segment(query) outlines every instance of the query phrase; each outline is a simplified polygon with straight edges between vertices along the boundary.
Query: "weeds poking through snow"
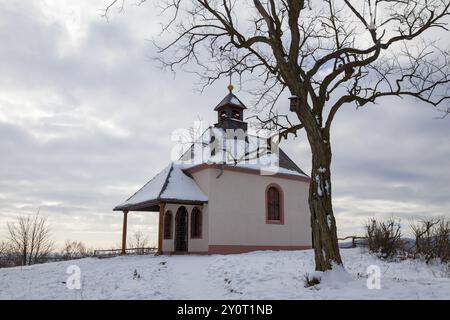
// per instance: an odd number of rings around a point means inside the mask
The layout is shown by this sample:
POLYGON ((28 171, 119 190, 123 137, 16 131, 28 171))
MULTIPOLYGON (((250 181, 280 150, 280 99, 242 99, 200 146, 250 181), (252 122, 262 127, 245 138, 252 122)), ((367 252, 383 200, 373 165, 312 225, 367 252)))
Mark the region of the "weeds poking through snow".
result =
POLYGON ((315 276, 310 277, 309 273, 306 273, 304 276, 304 287, 307 288, 313 287, 321 283, 321 279, 315 276))
POLYGON ((137 268, 136 270, 135 268, 133 276, 133 280, 138 280, 142 277, 141 276, 137 271, 137 268))

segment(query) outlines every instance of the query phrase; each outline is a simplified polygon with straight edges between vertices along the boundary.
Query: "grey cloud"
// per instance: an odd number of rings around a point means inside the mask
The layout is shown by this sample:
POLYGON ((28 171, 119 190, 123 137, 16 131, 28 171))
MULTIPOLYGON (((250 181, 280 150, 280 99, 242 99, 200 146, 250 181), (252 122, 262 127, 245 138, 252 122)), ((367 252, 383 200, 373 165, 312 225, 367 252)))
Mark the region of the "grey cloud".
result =
MULTIPOLYGON (((45 22, 37 5, 23 7, 9 3, 0 13, 0 41, 5 44, 0 53, 0 238, 5 235, 5 226, 15 215, 35 212, 39 206, 52 222, 58 242, 68 238, 84 240, 100 247, 119 243, 122 216, 111 211, 112 207, 124 200, 149 179, 170 160, 171 134, 176 128, 187 128, 200 116, 208 123, 215 121, 213 107, 226 93, 226 80, 200 94, 194 91, 196 80, 191 74, 181 72, 174 76, 157 68, 157 63, 149 58, 154 55, 154 48, 146 41, 154 32, 149 26, 152 22, 146 15, 153 16, 152 8, 144 6, 113 19, 108 23, 98 17, 83 20, 85 33, 73 47, 66 44, 71 37, 61 25, 45 22)), ((337 117, 333 133, 334 164, 333 168, 335 207, 340 234, 345 235, 361 232, 361 225, 372 215, 385 217, 394 214, 405 220, 431 214, 450 214, 450 167, 449 120, 434 120, 436 114, 430 108, 413 101, 386 100, 378 105, 359 110, 347 105, 337 117)), ((285 149, 307 173, 310 169, 310 151, 305 136, 301 134, 298 139, 284 142, 285 149)), ((144 229, 155 237, 155 215, 137 213, 130 216, 130 230, 144 229)), ((83 2, 83 10, 98 12, 100 3, 83 2)), ((249 106, 253 100, 248 94, 237 93, 249 106)), ((287 109, 287 99, 279 102, 281 108, 287 109)))

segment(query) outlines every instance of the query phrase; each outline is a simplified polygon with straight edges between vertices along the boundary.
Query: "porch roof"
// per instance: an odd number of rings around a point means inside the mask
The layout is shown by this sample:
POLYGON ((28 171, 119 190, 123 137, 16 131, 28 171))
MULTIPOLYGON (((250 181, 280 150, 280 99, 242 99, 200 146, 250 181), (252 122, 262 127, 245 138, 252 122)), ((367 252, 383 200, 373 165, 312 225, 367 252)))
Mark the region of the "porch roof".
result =
POLYGON ((113 211, 158 211, 160 202, 168 203, 191 204, 203 204, 208 202, 208 198, 200 189, 194 180, 183 172, 179 165, 172 163, 159 173, 133 195, 123 203, 115 207, 113 211))

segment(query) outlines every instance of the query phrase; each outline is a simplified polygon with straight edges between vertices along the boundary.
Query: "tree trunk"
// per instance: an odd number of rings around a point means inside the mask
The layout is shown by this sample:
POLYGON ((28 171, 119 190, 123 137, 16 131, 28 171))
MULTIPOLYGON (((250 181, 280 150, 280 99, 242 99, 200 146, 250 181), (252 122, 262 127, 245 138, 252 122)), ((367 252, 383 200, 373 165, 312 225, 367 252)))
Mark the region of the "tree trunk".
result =
POLYGON ((332 204, 331 174, 330 169, 332 156, 330 142, 322 138, 320 134, 318 135, 308 135, 312 153, 312 166, 309 199, 309 203, 311 214, 311 224, 313 235, 313 243, 315 254, 316 271, 322 271, 331 270, 334 265, 342 265, 338 244, 336 224, 333 212, 332 204))

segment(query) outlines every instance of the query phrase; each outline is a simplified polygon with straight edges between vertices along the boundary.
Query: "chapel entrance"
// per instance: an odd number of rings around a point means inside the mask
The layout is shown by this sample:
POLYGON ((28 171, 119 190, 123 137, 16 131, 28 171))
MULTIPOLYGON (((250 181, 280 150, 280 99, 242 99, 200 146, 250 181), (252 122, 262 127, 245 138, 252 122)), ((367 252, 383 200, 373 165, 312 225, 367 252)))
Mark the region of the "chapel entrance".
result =
POLYGON ((175 220, 175 252, 187 252, 188 246, 188 237, 187 239, 188 233, 188 214, 187 209, 183 206, 178 209, 175 220))

